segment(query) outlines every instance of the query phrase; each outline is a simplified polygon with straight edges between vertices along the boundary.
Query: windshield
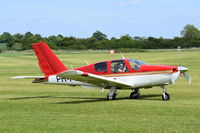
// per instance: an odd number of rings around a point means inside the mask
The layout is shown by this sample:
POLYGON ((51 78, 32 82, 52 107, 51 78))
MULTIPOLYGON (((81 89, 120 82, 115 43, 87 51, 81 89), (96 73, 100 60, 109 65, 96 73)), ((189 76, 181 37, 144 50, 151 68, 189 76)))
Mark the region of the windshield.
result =
POLYGON ((147 64, 147 63, 137 60, 130 59, 129 62, 133 70, 137 70, 135 71, 139 70, 141 65, 146 64, 147 64))
POLYGON ((129 61, 137 63, 139 65, 148 64, 144 62, 143 61, 130 59, 129 61))

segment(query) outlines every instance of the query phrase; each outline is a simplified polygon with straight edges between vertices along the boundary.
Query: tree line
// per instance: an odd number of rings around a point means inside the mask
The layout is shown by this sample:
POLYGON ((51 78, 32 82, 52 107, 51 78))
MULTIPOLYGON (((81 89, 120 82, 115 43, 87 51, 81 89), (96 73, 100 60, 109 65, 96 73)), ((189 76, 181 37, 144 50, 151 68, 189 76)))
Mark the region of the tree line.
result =
POLYGON ((149 37, 143 37, 135 36, 133 37, 127 34, 122 36, 119 38, 111 37, 113 38, 108 39, 106 34, 102 33, 101 31, 97 31, 93 33, 91 37, 87 38, 77 38, 72 36, 68 37, 64 37, 63 35, 54 35, 47 37, 43 37, 39 34, 33 34, 30 32, 28 32, 24 34, 16 33, 18 34, 11 35, 10 33, 6 32, 0 35, 0 51, 7 50, 13 50, 20 51, 24 50, 31 49, 31 44, 34 43, 41 41, 46 42, 51 48, 56 50, 60 49, 73 50, 82 50, 91 49, 98 50, 105 49, 109 50, 112 49, 119 50, 124 52, 141 49, 165 49, 178 48, 176 47, 180 46, 183 48, 200 47, 200 30, 198 29, 193 25, 187 24, 180 33, 182 35, 179 37, 175 37, 171 39, 164 38, 160 37, 161 38, 149 37))

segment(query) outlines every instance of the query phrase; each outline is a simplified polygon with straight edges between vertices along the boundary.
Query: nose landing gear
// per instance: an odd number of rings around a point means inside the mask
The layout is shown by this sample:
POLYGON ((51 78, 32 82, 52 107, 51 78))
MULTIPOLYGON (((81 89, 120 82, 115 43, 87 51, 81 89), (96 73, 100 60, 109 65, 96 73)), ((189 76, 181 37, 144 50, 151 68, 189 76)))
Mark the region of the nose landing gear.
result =
POLYGON ((170 96, 167 92, 166 93, 167 89, 165 86, 161 86, 161 87, 163 91, 162 96, 162 100, 166 101, 169 100, 170 100, 170 96))

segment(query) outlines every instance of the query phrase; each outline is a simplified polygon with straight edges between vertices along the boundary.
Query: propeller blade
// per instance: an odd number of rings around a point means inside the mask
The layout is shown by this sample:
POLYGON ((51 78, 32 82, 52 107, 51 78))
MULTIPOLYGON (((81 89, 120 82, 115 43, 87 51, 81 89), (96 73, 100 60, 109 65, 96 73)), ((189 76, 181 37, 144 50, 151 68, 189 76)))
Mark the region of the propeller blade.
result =
POLYGON ((192 80, 190 76, 186 73, 183 73, 184 78, 186 78, 186 80, 187 80, 190 85, 192 81, 192 80))

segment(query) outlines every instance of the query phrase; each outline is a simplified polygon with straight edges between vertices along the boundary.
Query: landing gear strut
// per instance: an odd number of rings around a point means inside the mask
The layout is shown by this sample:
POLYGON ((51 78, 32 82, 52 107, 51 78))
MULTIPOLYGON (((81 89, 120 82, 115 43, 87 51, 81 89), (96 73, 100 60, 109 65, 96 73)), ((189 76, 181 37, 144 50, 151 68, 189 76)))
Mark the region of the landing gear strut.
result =
POLYGON ((130 93, 130 98, 133 99, 138 99, 140 94, 140 93, 139 89, 133 89, 135 90, 130 93))
POLYGON ((166 101, 169 100, 170 100, 170 95, 166 92, 167 90, 165 86, 161 86, 162 90, 163 88, 162 100, 166 101))
POLYGON ((117 90, 115 86, 112 86, 110 89, 110 91, 107 96, 107 100, 115 100, 117 95, 117 90))

